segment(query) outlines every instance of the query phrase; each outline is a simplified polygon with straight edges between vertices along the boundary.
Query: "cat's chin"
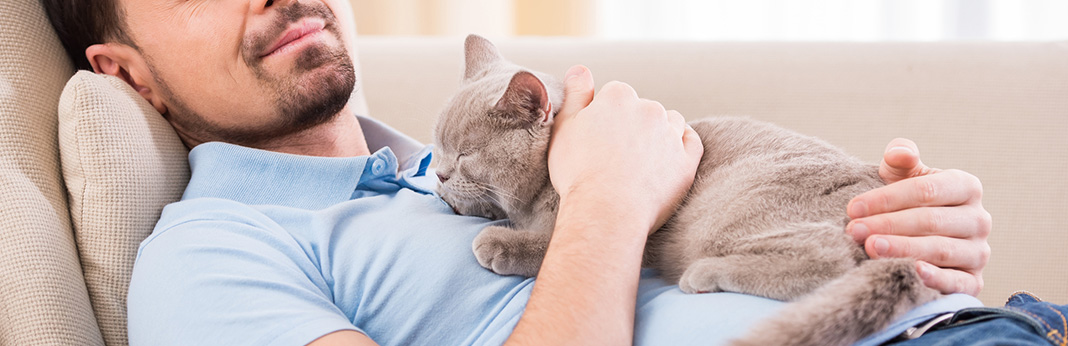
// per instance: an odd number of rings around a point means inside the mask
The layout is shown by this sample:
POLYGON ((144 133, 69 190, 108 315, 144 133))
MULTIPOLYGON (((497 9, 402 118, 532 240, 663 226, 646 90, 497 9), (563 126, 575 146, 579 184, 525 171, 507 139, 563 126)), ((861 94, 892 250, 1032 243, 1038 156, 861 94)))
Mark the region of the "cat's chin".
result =
POLYGON ((500 208, 488 203, 475 201, 469 201, 459 200, 455 198, 449 198, 445 195, 442 195, 442 199, 450 206, 455 213, 459 215, 480 217, 495 220, 504 219, 508 217, 500 208))
POLYGON ((475 216, 494 220, 498 220, 507 218, 506 214, 498 208, 485 204, 472 204, 466 207, 459 208, 453 205, 453 210, 457 212, 458 214, 468 216, 475 216))

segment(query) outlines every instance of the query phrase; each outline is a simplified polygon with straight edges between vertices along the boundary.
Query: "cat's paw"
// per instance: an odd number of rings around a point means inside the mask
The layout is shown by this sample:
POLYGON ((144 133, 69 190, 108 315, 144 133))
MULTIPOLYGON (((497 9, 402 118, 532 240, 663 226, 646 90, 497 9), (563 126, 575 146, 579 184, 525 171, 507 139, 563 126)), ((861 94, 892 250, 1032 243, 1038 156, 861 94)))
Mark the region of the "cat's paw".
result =
POLYGON ((684 272, 679 280, 679 286, 682 291, 686 293, 710 293, 724 291, 719 284, 720 276, 720 271, 714 260, 707 259, 698 261, 690 265, 684 272))
POLYGON ((540 265, 540 258, 532 259, 528 251, 524 251, 526 247, 521 236, 518 231, 500 227, 491 226, 483 230, 474 240, 472 245, 474 254, 480 265, 500 275, 519 275, 531 277, 536 275, 540 265))

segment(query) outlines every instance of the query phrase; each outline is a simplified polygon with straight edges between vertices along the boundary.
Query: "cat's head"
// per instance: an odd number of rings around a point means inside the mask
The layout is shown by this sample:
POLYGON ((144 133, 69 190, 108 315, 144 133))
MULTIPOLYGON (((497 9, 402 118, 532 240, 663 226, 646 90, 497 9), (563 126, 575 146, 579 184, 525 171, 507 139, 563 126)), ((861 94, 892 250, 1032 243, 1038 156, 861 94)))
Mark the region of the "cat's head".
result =
POLYGON ((550 76, 524 69, 505 60, 491 42, 477 35, 470 35, 465 42, 465 70, 460 89, 452 98, 438 119, 434 132, 435 156, 438 160, 439 193, 459 214, 480 216, 496 219, 506 218, 531 203, 539 192, 548 185, 547 153, 553 117, 563 98, 562 85, 550 76))

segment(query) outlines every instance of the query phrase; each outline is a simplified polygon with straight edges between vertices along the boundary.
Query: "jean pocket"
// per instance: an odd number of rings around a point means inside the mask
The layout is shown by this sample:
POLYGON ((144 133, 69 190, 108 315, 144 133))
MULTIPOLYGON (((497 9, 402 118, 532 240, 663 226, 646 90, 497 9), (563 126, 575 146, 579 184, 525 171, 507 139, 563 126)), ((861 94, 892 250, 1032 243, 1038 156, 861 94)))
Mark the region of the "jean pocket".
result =
POLYGON ((1027 317, 1032 320, 1034 327, 1049 341, 1055 345, 1068 345, 1068 306, 1064 305, 1056 305, 1048 302, 1044 302, 1036 296, 1026 291, 1019 291, 1011 296, 1005 305, 1004 309, 1008 310, 1027 317))

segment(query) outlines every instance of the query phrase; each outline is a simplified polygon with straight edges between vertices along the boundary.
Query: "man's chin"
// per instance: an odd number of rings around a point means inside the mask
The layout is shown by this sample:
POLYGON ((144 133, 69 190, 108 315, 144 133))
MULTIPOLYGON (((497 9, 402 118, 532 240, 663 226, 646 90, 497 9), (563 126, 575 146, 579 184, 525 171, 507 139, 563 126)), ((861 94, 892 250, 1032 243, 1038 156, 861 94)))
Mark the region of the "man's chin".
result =
POLYGON ((351 58, 343 47, 331 47, 322 44, 306 47, 297 54, 297 59, 293 61, 293 69, 298 72, 319 70, 325 68, 330 68, 336 66, 351 65, 351 58))
POLYGON ((279 90, 279 106, 285 117, 291 120, 291 125, 294 130, 302 129, 321 124, 331 119, 346 106, 355 86, 355 72, 350 59, 345 54, 344 58, 327 60, 323 63, 313 66, 306 66, 309 70, 301 71, 297 83, 287 90, 279 90))

